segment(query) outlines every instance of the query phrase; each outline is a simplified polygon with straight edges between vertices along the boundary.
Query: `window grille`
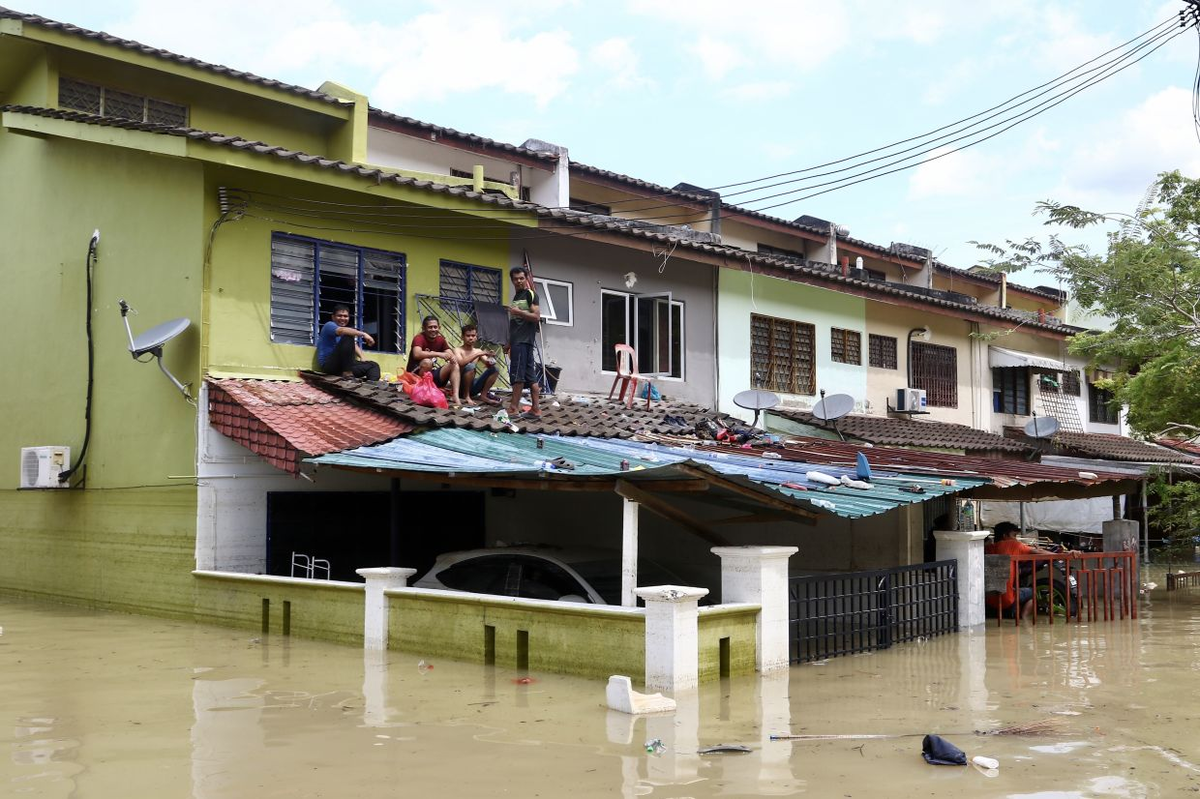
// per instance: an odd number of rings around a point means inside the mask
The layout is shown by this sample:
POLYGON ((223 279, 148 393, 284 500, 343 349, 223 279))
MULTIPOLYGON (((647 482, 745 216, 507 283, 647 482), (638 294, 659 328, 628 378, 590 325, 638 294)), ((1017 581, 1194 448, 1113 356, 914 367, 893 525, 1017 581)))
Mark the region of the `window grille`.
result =
POLYGON ((1115 425, 1119 423, 1119 411, 1113 405, 1114 393, 1090 383, 1088 387, 1089 401, 1089 420, 1094 423, 1115 425))
POLYGON ((897 339, 893 337, 869 334, 869 365, 876 368, 893 369, 898 369, 897 347, 897 339))
POLYGON ((861 334, 857 331, 835 328, 831 328, 831 360, 835 362, 856 365, 861 365, 861 334))
POLYGON ((59 85, 59 104, 61 108, 75 110, 97 115, 101 114, 101 103, 102 91, 99 86, 65 78, 61 78, 59 85))
POLYGON ((816 393, 815 340, 815 327, 810 324, 757 315, 751 315, 751 366, 754 383, 764 389, 786 393, 812 395, 816 393))
POLYGON ((1080 374, 1078 370, 1069 370, 1061 373, 1060 387, 1062 392, 1069 395, 1077 397, 1081 396, 1081 385, 1080 374))
POLYGON ((107 117, 113 117, 180 127, 187 126, 188 112, 187 106, 104 87, 65 77, 59 80, 59 107, 107 117))
POLYGON ((957 407, 957 349, 950 347, 919 342, 912 342, 910 355, 913 387, 926 390, 927 405, 933 407, 957 407))
POLYGON ((998 413, 1029 415, 1030 411, 1029 380, 1029 370, 1025 368, 992 368, 993 386, 993 410, 998 413))
POLYGON ((441 259, 439 269, 439 296, 446 299, 497 304, 501 304, 501 270, 478 266, 441 259))

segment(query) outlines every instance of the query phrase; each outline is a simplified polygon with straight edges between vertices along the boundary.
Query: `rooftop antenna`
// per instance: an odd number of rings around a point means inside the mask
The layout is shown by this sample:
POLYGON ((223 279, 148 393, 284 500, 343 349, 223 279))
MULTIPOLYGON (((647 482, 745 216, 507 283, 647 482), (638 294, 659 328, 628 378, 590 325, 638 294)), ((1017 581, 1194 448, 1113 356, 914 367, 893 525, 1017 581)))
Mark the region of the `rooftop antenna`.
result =
POLYGON ((162 323, 141 334, 135 338, 131 330, 127 315, 131 309, 125 300, 121 299, 119 303, 121 315, 125 325, 129 342, 129 350, 133 358, 140 362, 145 362, 143 356, 150 355, 157 359, 159 368, 163 373, 181 393, 190 404, 196 404, 189 391, 191 383, 183 384, 168 371, 162 362, 163 348, 166 343, 185 331, 190 325, 190 320, 186 318, 179 318, 162 323))
POLYGON ((754 419, 751 427, 758 427, 761 411, 773 409, 780 404, 780 398, 773 392, 761 389, 762 376, 761 372, 755 372, 755 388, 740 392, 733 397, 734 404, 742 408, 754 411, 754 419))
POLYGON ((811 412, 813 417, 824 422, 833 422, 833 428, 844 443, 845 439, 837 425, 837 421, 854 410, 855 400, 850 394, 836 394, 826 397, 826 392, 821 389, 820 394, 821 398, 814 406, 811 412))

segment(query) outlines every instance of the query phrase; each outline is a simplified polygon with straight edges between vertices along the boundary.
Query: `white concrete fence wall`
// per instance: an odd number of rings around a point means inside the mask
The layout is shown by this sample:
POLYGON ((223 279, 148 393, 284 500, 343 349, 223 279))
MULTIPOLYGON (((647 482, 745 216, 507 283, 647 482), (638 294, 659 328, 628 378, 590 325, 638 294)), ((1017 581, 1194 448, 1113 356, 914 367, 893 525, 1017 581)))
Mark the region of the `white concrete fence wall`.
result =
MULTIPOLYGON (((759 608, 756 626, 756 667, 762 674, 777 671, 789 666, 788 591, 788 559, 798 551, 795 547, 765 546, 718 547, 711 550, 721 559, 723 603, 756 604, 759 608)), ((644 600, 645 630, 645 684, 647 689, 674 693, 695 688, 699 678, 699 600, 709 593, 705 588, 666 585, 637 588, 636 594, 644 600)), ((357 573, 365 579, 364 649, 386 651, 388 644, 389 615, 387 591, 405 587, 414 569, 383 567, 359 569, 357 573)))

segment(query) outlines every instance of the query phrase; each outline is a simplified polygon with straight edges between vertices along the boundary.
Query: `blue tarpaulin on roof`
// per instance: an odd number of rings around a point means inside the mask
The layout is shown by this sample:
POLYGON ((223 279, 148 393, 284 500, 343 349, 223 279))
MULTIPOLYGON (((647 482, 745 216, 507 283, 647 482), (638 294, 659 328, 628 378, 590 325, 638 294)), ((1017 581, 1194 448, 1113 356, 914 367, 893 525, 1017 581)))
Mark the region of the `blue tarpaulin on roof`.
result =
POLYGON ((911 473, 873 471, 870 489, 864 490, 842 485, 832 486, 808 479, 808 472, 820 472, 839 481, 844 476, 854 480, 856 470, 719 451, 701 446, 687 447, 601 438, 543 436, 518 433, 498 433, 446 428, 430 430, 382 444, 307 459, 313 464, 394 472, 444 473, 451 478, 457 475, 534 476, 554 481, 616 476, 638 484, 679 477, 685 464, 702 475, 713 475, 777 497, 781 495, 800 507, 832 513, 847 518, 862 518, 990 483, 987 479, 957 478, 946 486, 940 477, 911 473))

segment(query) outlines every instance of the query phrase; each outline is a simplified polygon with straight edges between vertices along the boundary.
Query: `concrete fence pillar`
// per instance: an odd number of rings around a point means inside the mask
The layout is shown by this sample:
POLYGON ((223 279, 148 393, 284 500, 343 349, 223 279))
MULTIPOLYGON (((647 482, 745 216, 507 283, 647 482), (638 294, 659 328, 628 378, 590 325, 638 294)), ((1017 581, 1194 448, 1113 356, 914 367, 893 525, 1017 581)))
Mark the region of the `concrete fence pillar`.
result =
MULTIPOLYGON (((1125 519, 1113 519, 1102 522, 1103 548, 1104 552, 1138 552, 1140 525, 1137 521, 1125 519)), ((1119 601, 1123 601, 1125 593, 1123 585, 1114 578, 1112 583, 1113 597, 1119 601)), ((1119 561, 1105 559, 1104 564, 1106 568, 1112 568, 1118 565, 1119 561)), ((1126 580, 1134 580, 1137 575, 1125 575, 1126 580)))
POLYGON ((957 560, 958 605, 958 627, 962 629, 984 624, 986 620, 984 580, 984 540, 991 534, 989 530, 968 531, 933 531, 937 544, 936 555, 938 560, 957 560))
POLYGON ((756 644, 756 667, 761 674, 789 667, 789 618, 788 559, 799 550, 790 546, 735 546, 731 547, 715 547, 710 550, 721 559, 721 597, 723 603, 747 603, 761 605, 757 621, 756 644))
POLYGON ((416 569, 389 567, 357 569, 356 573, 365 579, 364 649, 386 650, 388 645, 389 607, 384 592, 389 589, 406 587, 408 579, 416 573, 416 569))
POLYGON ((645 602, 645 686, 648 691, 665 691, 671 693, 694 688, 698 685, 699 668, 698 655, 698 600, 708 594, 708 589, 668 585, 638 588, 637 593, 645 602))

